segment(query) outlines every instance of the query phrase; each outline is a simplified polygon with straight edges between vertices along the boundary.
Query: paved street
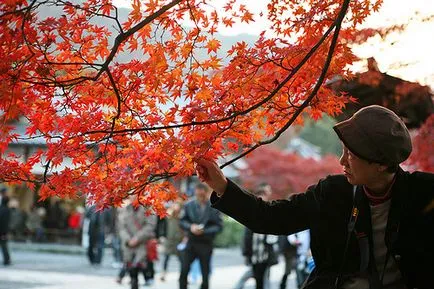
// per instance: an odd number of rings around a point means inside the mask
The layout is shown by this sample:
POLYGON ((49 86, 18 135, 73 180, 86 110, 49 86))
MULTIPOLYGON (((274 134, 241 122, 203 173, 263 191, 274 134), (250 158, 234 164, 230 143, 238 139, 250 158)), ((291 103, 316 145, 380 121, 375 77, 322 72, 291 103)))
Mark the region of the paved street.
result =
MULTIPOLYGON (((127 276, 121 286, 114 281, 118 270, 112 267, 111 251, 107 249, 103 264, 99 267, 90 266, 83 254, 50 253, 26 251, 14 249, 12 253, 13 266, 7 267, 0 267, 0 289, 104 289, 129 289, 127 276)), ((211 289, 231 289, 247 268, 243 265, 243 260, 238 249, 216 249, 213 258, 213 271, 211 279, 211 289)), ((156 283, 151 287, 141 287, 145 288, 168 289, 178 289, 179 265, 174 257, 170 263, 169 273, 166 282, 160 281, 158 272, 161 264, 157 264, 156 283)), ((271 289, 277 289, 284 265, 280 264, 272 268, 271 275, 272 285, 271 289)), ((294 289, 294 275, 291 275, 288 281, 288 289, 294 289)), ((254 289, 254 281, 250 279, 244 289, 254 289)), ((193 289, 199 288, 199 284, 189 286, 193 289)))

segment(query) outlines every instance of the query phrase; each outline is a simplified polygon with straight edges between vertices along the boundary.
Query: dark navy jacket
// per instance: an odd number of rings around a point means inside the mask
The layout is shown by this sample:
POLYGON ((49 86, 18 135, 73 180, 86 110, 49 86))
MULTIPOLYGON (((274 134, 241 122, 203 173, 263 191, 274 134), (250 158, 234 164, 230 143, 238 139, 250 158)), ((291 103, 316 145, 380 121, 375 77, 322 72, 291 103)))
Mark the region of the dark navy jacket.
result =
MULTIPOLYGON (((305 193, 294 195, 288 200, 265 202, 248 193, 229 180, 226 191, 221 199, 214 193, 210 196, 213 207, 229 215, 255 232, 267 234, 288 235, 307 229, 311 231, 311 248, 316 266, 303 288, 334 288, 337 275, 342 272, 342 280, 358 273, 362 264, 361 251, 355 232, 350 233, 347 253, 344 261, 344 251, 348 233, 348 225, 353 205, 353 187, 342 174, 328 177, 308 189, 305 193)), ((399 170, 396 180, 392 188, 392 198, 385 238, 385 242, 391 257, 395 259, 408 288, 430 289, 434 288, 434 175, 420 172, 410 173, 399 170)), ((372 235, 370 224, 370 210, 367 198, 363 197, 360 201, 360 213, 355 226, 357 233, 365 233, 369 236, 372 235)), ((356 187, 360 196, 363 187, 356 187)))
POLYGON ((221 217, 219 212, 211 207, 208 201, 203 212, 201 212, 200 206, 196 199, 193 199, 185 204, 183 211, 181 215, 180 224, 181 228, 188 234, 189 241, 196 242, 213 244, 212 243, 216 234, 222 230, 222 222, 221 217), (191 234, 190 228, 192 224, 200 224, 204 225, 204 234, 198 236, 191 234))

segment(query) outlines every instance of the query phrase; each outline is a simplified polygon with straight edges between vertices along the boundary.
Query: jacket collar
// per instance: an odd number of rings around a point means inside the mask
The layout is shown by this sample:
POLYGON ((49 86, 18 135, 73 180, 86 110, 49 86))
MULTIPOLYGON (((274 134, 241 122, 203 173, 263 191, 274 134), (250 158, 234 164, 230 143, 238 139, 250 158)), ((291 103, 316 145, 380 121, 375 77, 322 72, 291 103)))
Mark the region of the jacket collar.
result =
POLYGON ((206 220, 209 214, 210 207, 210 203, 208 200, 203 206, 196 198, 194 204, 193 209, 193 213, 195 216, 195 218, 198 223, 206 223, 206 220), (204 206, 203 208, 201 207, 204 206))
MULTIPOLYGON (((407 173, 400 168, 399 169, 395 181, 391 189, 391 203, 389 211, 385 237, 385 242, 388 247, 397 240, 400 227, 400 222, 408 211, 405 207, 408 202, 406 201, 408 189, 407 173)), ((358 224, 356 224, 356 228, 359 232, 363 232, 369 235, 372 235, 372 227, 371 222, 369 202, 362 189, 361 186, 358 186, 356 196, 358 194, 360 199, 358 207, 359 207, 360 213, 358 224)))
POLYGON ((400 227, 400 222, 408 211, 405 207, 407 203, 408 203, 406 199, 407 197, 406 193, 408 192, 408 174, 400 168, 397 173, 396 180, 392 187, 392 196, 391 205, 388 217, 387 228, 386 226, 385 242, 388 247, 397 240, 398 235, 400 227))

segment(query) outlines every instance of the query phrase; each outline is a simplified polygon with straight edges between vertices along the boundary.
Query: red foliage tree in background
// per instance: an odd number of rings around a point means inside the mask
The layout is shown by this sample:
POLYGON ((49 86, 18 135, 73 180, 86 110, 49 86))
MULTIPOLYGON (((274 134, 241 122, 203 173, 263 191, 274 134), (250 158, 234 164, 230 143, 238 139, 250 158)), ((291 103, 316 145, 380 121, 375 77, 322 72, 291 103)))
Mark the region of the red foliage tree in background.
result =
POLYGON ((311 158, 305 158, 293 153, 286 153, 275 148, 271 147, 261 147, 245 158, 248 168, 240 171, 240 178, 243 184, 248 188, 254 191, 257 186, 263 182, 270 184, 273 190, 274 198, 278 199, 287 198, 290 194, 304 192, 309 185, 316 184, 320 179, 332 174, 342 173, 342 169, 336 156, 332 155, 327 155, 319 160, 315 160, 311 158))
POLYGON ((199 0, 148 1, 134 0, 131 11, 126 21, 121 20, 117 9, 110 0, 65 1, 61 0, 8 0, 0 2, 0 106, 1 114, 0 147, 0 175, 4 181, 39 185, 42 198, 51 196, 70 197, 85 194, 100 205, 119 205, 128 194, 136 194, 139 202, 162 212, 164 201, 175 198, 176 192, 166 179, 191 175, 194 171, 193 159, 199 157, 214 158, 243 151, 233 161, 263 145, 272 142, 305 112, 316 118, 324 112, 333 115, 340 112, 348 97, 339 96, 322 84, 337 73, 349 77, 346 67, 355 59, 348 45, 366 16, 378 9, 381 1, 318 0, 300 1, 270 0, 265 11, 255 14, 235 0, 227 0, 222 12, 213 7, 213 1, 199 0), (220 25, 230 27, 237 21, 248 23, 269 19, 271 38, 262 33, 253 45, 239 41, 226 52, 219 51, 221 44, 216 36, 220 25), (43 138, 48 148, 30 155, 25 162, 7 151, 8 145, 17 139, 12 121, 23 116, 29 123, 25 138, 43 138), (44 165, 46 172, 41 176, 32 175, 32 170, 36 164, 44 165), (57 16, 43 16, 43 12, 54 7, 62 12, 57 16), (124 62, 117 59, 120 53, 132 54, 133 59, 124 62), (72 159, 73 167, 58 169, 65 159, 72 159), (190 29, 181 24, 187 19, 194 25, 190 29), (102 18, 107 24, 98 24, 102 18), (197 57, 203 52, 207 57, 197 57))
POLYGON ((421 170, 434 173, 434 114, 432 114, 420 128, 417 133, 413 138, 413 150, 408 161, 405 162, 405 165, 409 167, 409 169, 421 170))

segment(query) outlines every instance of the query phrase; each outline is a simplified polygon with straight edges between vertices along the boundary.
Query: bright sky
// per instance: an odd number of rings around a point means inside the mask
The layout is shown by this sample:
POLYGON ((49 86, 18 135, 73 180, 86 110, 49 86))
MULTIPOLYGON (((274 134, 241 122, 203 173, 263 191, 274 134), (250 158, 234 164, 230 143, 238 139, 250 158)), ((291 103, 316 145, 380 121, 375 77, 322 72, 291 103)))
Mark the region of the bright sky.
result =
POLYGON ((363 58, 374 57, 377 61, 381 71, 410 81, 416 81, 424 85, 429 85, 434 91, 434 18, 433 16, 432 21, 424 22, 415 19, 408 21, 411 17, 421 19, 434 14, 434 0, 385 0, 381 10, 367 19, 364 25, 370 27, 388 26, 395 23, 409 23, 406 30, 401 34, 393 33, 387 40, 387 42, 382 42, 379 37, 372 39, 362 46, 353 48, 356 55, 363 58), (415 17, 415 12, 420 13, 415 17), (396 65, 400 63, 408 65, 396 65))
MULTIPOLYGON (((393 34, 389 36, 386 42, 382 41, 379 37, 372 39, 367 43, 358 47, 354 47, 354 51, 356 55, 362 58, 374 57, 377 61, 381 71, 411 81, 416 81, 424 85, 428 85, 434 90, 434 18, 429 22, 424 23, 416 19, 410 20, 411 17, 416 18, 425 18, 430 15, 434 15, 434 0, 384 0, 384 3, 379 12, 368 18, 364 25, 367 27, 389 26, 397 23, 401 24, 405 23, 409 23, 405 32, 401 34, 393 34), (420 13, 415 17, 416 12, 420 13)), ((255 23, 235 25, 231 28, 222 27, 218 32, 224 35, 234 35, 242 33, 257 34, 267 28, 267 22, 255 22, 255 23)), ((261 10, 265 12, 266 4, 270 1, 258 1, 240 0, 236 3, 247 5, 252 13, 259 13, 261 10)), ((127 7, 130 0, 114 0, 115 5, 127 7)), ((209 1, 218 8, 222 7, 226 2, 222 0, 209 1)), ((365 70, 364 63, 354 65, 354 71, 365 70)))

